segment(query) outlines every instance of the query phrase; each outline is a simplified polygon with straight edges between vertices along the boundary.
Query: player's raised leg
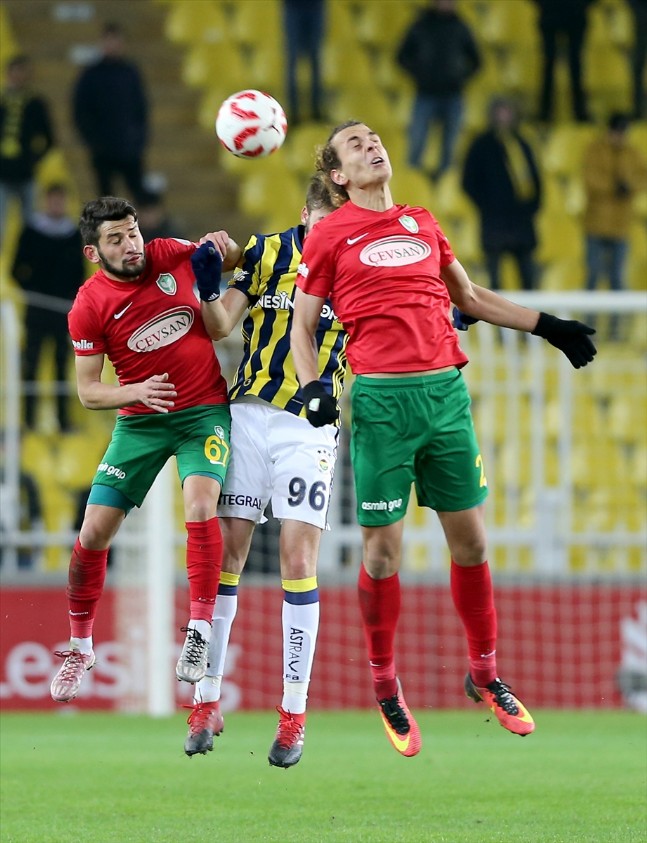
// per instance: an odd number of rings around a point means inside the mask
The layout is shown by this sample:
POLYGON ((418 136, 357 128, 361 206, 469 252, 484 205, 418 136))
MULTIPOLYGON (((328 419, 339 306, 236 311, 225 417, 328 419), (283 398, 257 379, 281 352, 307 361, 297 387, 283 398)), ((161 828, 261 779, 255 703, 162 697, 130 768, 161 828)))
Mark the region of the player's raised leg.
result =
POLYGON ((55 655, 64 659, 63 663, 51 683, 50 690, 52 699, 59 702, 69 702, 77 696, 85 673, 95 665, 92 634, 98 603, 102 593, 105 580, 109 545, 125 517, 125 511, 116 507, 90 504, 87 508, 80 534, 73 549, 69 567, 67 592, 69 611, 70 633, 70 645, 68 650, 56 651, 55 655))
POLYGON ((398 572, 381 579, 371 577, 363 564, 360 569, 358 584, 359 602, 375 695, 387 738, 395 750, 406 757, 414 756, 420 751, 422 744, 420 730, 404 699, 401 686, 396 674, 394 650, 394 640, 400 613, 401 592, 398 572))
POLYGON ((223 543, 221 529, 215 513, 218 496, 220 492, 220 484, 216 477, 193 474, 185 478, 183 488, 187 535, 187 547, 186 558, 190 603, 190 621, 182 630, 186 632, 185 642, 176 666, 176 678, 194 684, 202 679, 206 673, 208 657, 208 648, 212 627, 212 621, 223 555, 223 543))
POLYGON ((283 594, 282 615, 283 645, 283 695, 281 705, 277 707, 279 718, 276 735, 268 754, 269 765, 287 768, 299 762, 303 750, 305 731, 307 699, 319 625, 319 594, 315 573, 321 530, 313 525, 287 519, 282 523, 280 544, 283 594))
POLYGON ((239 575, 222 571, 212 622, 212 630, 208 650, 208 660, 205 677, 195 684, 192 710, 187 720, 189 727, 184 746, 185 753, 190 757, 196 754, 205 754, 213 749, 213 738, 220 735, 224 729, 224 719, 220 708, 221 688, 230 633, 237 610, 237 598, 239 575))
POLYGON ((526 735, 534 731, 535 725, 531 715, 505 684, 497 676, 496 646, 497 640, 497 618, 490 572, 488 563, 485 559, 486 545, 483 523, 483 506, 452 513, 439 513, 452 555, 450 582, 453 602, 464 627, 467 639, 469 671, 464 684, 466 695, 475 702, 485 702, 503 727, 515 734, 526 735))

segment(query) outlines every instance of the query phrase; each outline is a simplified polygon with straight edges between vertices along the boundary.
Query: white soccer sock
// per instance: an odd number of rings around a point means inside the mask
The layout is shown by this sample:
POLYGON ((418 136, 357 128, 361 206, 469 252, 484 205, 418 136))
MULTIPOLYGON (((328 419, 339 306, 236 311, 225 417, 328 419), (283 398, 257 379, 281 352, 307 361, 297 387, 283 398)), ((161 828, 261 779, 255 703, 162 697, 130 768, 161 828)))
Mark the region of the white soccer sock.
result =
POLYGON ((237 612, 237 595, 219 594, 215 605, 208 652, 208 665, 205 677, 195 685, 194 694, 194 702, 212 702, 220 699, 220 687, 224 670, 228 645, 232 626, 237 612))
POLYGON ((93 637, 82 638, 70 637, 70 649, 77 650, 82 654, 90 654, 93 650, 93 637))
POLYGON ((194 685, 193 704, 214 702, 220 699, 222 676, 206 676, 194 685))
POLYGON ((295 714, 304 713, 306 709, 307 694, 316 644, 319 622, 320 603, 294 604, 284 600, 282 609, 284 688, 282 706, 285 710, 295 714))

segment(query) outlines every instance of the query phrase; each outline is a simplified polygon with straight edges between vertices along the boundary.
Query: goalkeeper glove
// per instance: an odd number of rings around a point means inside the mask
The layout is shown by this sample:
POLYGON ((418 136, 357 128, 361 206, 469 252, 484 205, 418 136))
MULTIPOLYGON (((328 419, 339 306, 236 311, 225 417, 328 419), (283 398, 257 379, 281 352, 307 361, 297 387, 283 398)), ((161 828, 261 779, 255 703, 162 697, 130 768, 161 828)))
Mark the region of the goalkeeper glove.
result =
POLYGON ((320 380, 315 380, 302 387, 302 392, 304 404, 306 411, 306 416, 311 425, 315 427, 321 427, 327 424, 334 424, 339 418, 339 410, 335 398, 327 392, 320 380))
POLYGON ((477 323, 479 319, 470 316, 464 313, 458 308, 454 306, 452 313, 452 319, 454 328, 460 331, 467 331, 470 325, 477 323))
POLYGON ((552 345, 560 350, 567 356, 573 367, 577 369, 586 365, 592 361, 597 351, 589 335, 595 334, 595 329, 577 320, 564 320, 553 315, 541 312, 536 326, 531 333, 545 339, 552 345))
POLYGON ((216 248, 210 243, 203 243, 191 256, 191 262, 201 301, 207 302, 216 301, 220 296, 220 286, 222 266, 222 257, 216 248))

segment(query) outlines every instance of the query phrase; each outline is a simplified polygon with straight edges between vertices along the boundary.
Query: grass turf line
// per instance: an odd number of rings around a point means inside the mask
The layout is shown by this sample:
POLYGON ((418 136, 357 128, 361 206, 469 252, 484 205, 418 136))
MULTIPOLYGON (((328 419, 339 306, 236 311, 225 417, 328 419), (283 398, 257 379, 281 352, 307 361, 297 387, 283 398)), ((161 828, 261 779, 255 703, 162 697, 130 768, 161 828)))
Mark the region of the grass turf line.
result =
POLYGON ((221 843, 255 842, 312 843, 545 843, 644 843, 647 782, 647 731, 644 717, 628 712, 536 712, 537 733, 522 739, 503 730, 481 706, 473 711, 417 713, 423 735, 423 750, 416 758, 403 759, 388 744, 377 712, 310 712, 302 761, 289 771, 269 767, 266 757, 277 723, 274 713, 236 713, 225 716, 225 733, 214 741, 214 752, 189 759, 182 752, 187 723, 181 715, 161 719, 115 714, 72 713, 67 707, 53 714, 3 714, 0 735, 0 842, 5 843, 203 843, 210 838, 221 843))

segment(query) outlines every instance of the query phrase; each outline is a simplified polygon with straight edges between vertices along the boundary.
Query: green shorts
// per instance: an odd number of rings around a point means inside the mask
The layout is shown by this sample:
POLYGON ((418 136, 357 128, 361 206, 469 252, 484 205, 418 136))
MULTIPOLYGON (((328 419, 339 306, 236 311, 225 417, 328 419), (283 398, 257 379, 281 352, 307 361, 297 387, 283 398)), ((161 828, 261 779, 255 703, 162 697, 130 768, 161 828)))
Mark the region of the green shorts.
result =
POLYGON ((382 526, 396 522, 405 516, 413 482, 419 505, 439 511, 458 511, 471 508, 483 502, 487 496, 487 482, 470 412, 471 400, 460 370, 452 370, 434 375, 396 378, 377 378, 358 376, 354 382, 351 394, 352 419, 350 448, 355 481, 358 520, 361 526, 382 526))
POLYGON ((133 506, 140 506, 158 474, 171 456, 176 456, 178 473, 182 484, 189 475, 202 475, 212 477, 223 486, 230 454, 230 413, 228 404, 200 406, 166 414, 126 415, 118 416, 109 446, 94 477, 88 503, 115 506, 128 512, 133 506))

